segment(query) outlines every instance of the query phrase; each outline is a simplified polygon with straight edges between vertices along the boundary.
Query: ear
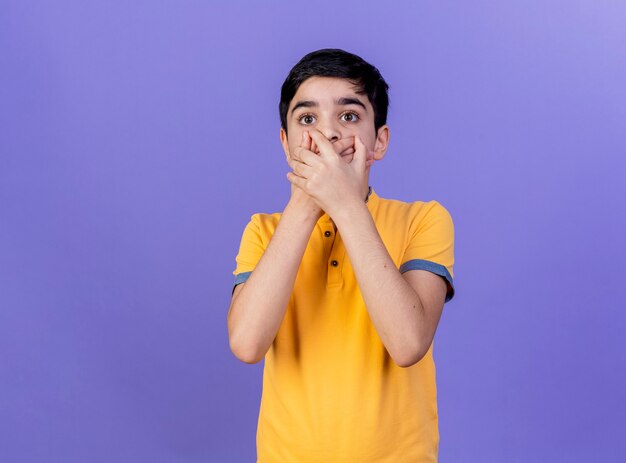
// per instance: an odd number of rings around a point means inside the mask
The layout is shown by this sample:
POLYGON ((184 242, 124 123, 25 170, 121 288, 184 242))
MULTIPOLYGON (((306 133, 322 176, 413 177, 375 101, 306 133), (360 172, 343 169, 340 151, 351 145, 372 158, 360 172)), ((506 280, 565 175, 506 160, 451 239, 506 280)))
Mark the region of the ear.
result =
POLYGON ((374 160, 381 160, 384 156, 386 152, 389 142, 389 128, 387 125, 383 125, 378 129, 374 149, 374 160))
POLYGON ((280 130, 280 140, 284 151, 286 156, 286 158, 288 161, 290 157, 289 150, 288 139, 286 131, 281 127, 280 130))

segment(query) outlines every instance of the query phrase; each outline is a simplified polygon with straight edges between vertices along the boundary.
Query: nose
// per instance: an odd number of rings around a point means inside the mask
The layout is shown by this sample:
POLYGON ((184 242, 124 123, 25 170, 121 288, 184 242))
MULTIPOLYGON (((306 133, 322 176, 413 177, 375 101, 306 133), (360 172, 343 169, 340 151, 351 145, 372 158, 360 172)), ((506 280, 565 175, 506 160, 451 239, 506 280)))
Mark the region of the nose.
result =
POLYGON ((334 142, 342 138, 340 130, 339 124, 332 121, 321 121, 317 127, 318 129, 329 141, 334 142))

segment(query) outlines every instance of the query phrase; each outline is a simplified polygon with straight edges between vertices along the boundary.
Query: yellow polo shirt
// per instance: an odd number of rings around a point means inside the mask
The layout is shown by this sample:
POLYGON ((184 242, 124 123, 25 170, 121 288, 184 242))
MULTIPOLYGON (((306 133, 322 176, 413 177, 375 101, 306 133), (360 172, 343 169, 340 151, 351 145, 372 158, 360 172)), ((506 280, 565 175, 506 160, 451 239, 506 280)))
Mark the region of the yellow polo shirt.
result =
MULTIPOLYGON (((335 232, 329 216, 324 213, 314 228, 303 257, 285 316, 274 341, 265 357, 262 394, 257 430, 257 463, 368 463, 437 462, 439 441, 435 372, 431 345, 427 354, 416 364, 407 368, 397 366, 384 347, 368 314, 339 231, 335 232)), ((446 303, 453 297, 454 228, 450 213, 437 201, 409 203, 380 197, 370 188, 367 205, 388 252, 401 273, 415 269, 424 269, 439 275, 446 280, 448 288, 446 303)), ((281 215, 275 214, 254 214, 244 231, 236 260, 235 285, 246 281, 268 245, 281 215)))

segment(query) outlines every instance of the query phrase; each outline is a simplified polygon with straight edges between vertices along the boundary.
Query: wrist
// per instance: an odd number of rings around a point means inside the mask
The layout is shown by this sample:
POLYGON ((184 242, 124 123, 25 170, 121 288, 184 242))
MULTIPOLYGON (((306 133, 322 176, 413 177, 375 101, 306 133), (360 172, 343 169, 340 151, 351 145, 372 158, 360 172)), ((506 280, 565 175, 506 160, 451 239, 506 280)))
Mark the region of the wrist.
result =
POLYGON ((294 196, 292 195, 284 210, 283 214, 287 214, 294 217, 304 224, 311 223, 314 225, 325 212, 310 199, 300 196, 294 196))
POLYGON ((333 212, 333 215, 329 214, 339 229, 344 229, 355 223, 361 222, 362 218, 366 216, 371 217, 371 215, 366 203, 363 201, 345 204, 345 206, 333 212))
POLYGON ((346 222, 354 219, 360 215, 366 214, 371 216, 367 205, 372 191, 371 186, 368 185, 365 194, 362 195, 362 198, 355 198, 348 201, 343 201, 339 207, 329 213, 334 222, 338 224, 342 222, 346 222))

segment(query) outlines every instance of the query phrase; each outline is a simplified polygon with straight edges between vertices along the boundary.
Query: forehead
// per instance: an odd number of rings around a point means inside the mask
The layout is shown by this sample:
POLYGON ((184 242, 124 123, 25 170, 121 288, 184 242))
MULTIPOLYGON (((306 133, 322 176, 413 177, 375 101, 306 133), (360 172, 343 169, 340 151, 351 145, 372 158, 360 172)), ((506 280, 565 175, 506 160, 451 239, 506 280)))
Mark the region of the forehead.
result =
POLYGON ((300 85, 290 103, 290 109, 299 100, 307 100, 318 101, 321 103, 329 102, 331 103, 339 97, 345 97, 350 96, 358 99, 365 104, 369 103, 368 99, 366 95, 357 93, 358 87, 356 86, 347 79, 334 77, 325 77, 315 76, 307 79, 300 85))

